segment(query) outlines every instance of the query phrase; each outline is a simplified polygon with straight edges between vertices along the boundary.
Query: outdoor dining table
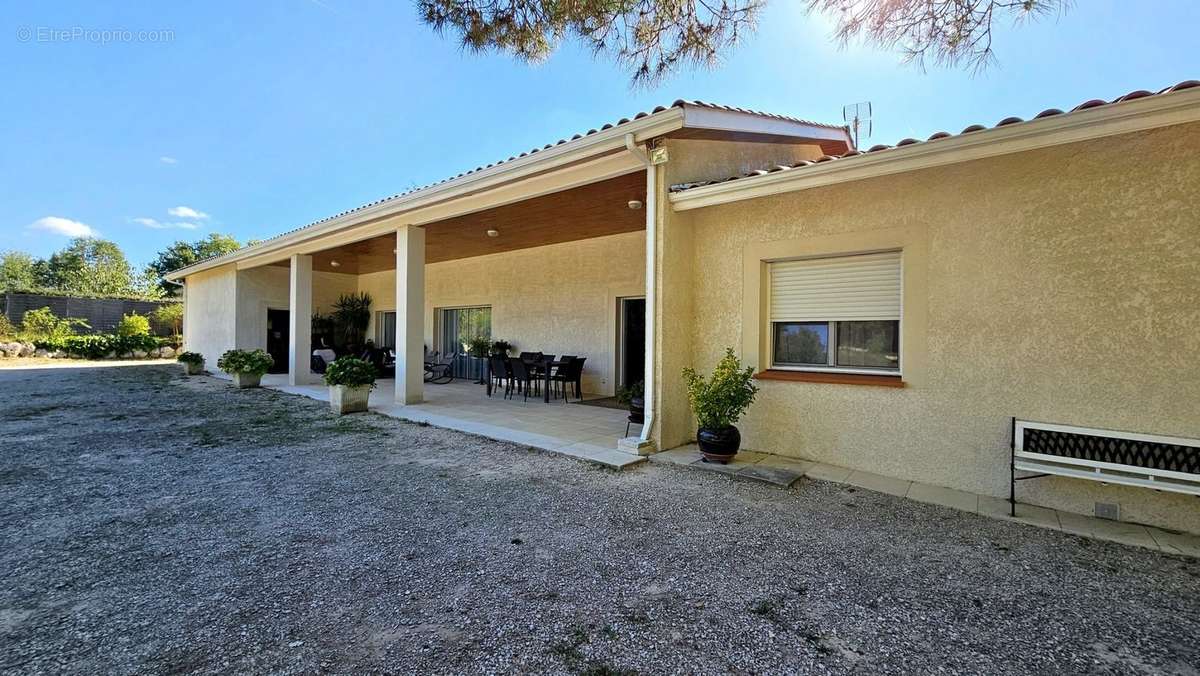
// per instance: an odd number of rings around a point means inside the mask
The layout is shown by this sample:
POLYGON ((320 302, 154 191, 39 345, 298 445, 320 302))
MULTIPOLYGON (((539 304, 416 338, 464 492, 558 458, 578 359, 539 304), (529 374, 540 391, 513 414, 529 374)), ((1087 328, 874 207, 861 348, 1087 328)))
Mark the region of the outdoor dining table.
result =
MULTIPOLYGON (((543 382, 543 399, 545 403, 549 403, 550 399, 551 377, 554 367, 562 367, 571 363, 563 360, 545 361, 547 360, 522 360, 529 366, 538 368, 543 382)), ((491 360, 488 360, 487 396, 491 397, 493 389, 491 374, 491 360)), ((576 396, 580 398, 581 394, 577 388, 576 396)))

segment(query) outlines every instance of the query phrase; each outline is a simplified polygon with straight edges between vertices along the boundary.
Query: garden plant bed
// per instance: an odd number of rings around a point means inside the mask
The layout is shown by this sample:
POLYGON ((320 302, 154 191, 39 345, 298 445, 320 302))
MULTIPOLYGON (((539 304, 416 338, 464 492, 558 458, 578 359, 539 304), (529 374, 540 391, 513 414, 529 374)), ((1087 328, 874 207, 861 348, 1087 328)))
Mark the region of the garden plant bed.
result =
POLYGON ((1186 672, 1200 667, 1200 561, 1047 531, 825 482, 802 480, 788 490, 660 464, 620 473, 521 446, 370 414, 339 418, 322 403, 269 390, 239 390, 214 377, 185 378, 177 365, 1 371, 0 552, 0 671, 33 672, 587 672, 925 672, 1186 672))

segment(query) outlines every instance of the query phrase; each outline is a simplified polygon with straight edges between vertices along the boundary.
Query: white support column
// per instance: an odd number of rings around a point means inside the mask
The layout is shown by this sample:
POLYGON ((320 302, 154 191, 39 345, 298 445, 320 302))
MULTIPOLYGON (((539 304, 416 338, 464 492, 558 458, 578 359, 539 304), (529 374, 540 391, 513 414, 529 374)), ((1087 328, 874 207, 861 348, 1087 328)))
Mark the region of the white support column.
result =
POLYGON ((424 366, 425 232, 423 228, 409 225, 398 228, 396 243, 396 339, 395 400, 401 404, 414 404, 423 402, 424 366))
POLYGON ((312 257, 308 255, 291 255, 290 267, 288 382, 292 386, 315 383, 316 379, 311 369, 312 267, 312 257))

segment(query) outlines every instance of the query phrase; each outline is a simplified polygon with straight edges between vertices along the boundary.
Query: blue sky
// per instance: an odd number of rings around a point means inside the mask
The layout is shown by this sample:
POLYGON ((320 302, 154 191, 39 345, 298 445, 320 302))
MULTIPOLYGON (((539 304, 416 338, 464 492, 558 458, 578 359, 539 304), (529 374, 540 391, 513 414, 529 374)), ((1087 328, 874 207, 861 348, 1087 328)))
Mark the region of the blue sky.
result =
POLYGON ((898 55, 858 46, 841 49, 831 40, 828 20, 804 16, 799 0, 770 0, 759 29, 717 69, 681 73, 651 90, 631 90, 623 71, 569 44, 539 66, 527 66, 501 55, 471 55, 419 24, 408 1, 273 0, 251 3, 5 3, 0 13, 0 247, 46 255, 67 243, 65 234, 81 224, 119 243, 139 266, 174 239, 196 239, 211 231, 229 232, 242 239, 266 237, 380 197, 431 182, 680 98, 707 100, 840 123, 841 105, 869 99, 875 106, 875 143, 894 141, 1040 111, 1200 77, 1193 30, 1200 22, 1200 2, 1082 0, 1064 16, 998 32, 997 65, 982 74, 902 65, 898 55), (103 43, 88 39, 49 40, 48 30, 171 31, 167 40, 103 43))

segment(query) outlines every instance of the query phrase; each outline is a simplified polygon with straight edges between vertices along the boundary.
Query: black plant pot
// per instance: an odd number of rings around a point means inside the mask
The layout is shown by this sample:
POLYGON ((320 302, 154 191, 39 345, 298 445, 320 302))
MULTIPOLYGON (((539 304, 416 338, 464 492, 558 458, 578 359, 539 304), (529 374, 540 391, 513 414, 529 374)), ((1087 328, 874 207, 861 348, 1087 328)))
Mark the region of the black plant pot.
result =
POLYGON ((644 397, 633 397, 630 402, 629 407, 630 412, 628 418, 631 423, 640 424, 644 422, 644 397))
POLYGON ((740 447, 741 439, 740 433, 736 427, 731 426, 718 429, 699 428, 697 435, 698 444, 706 462, 718 462, 722 464, 728 463, 737 453, 740 447))

